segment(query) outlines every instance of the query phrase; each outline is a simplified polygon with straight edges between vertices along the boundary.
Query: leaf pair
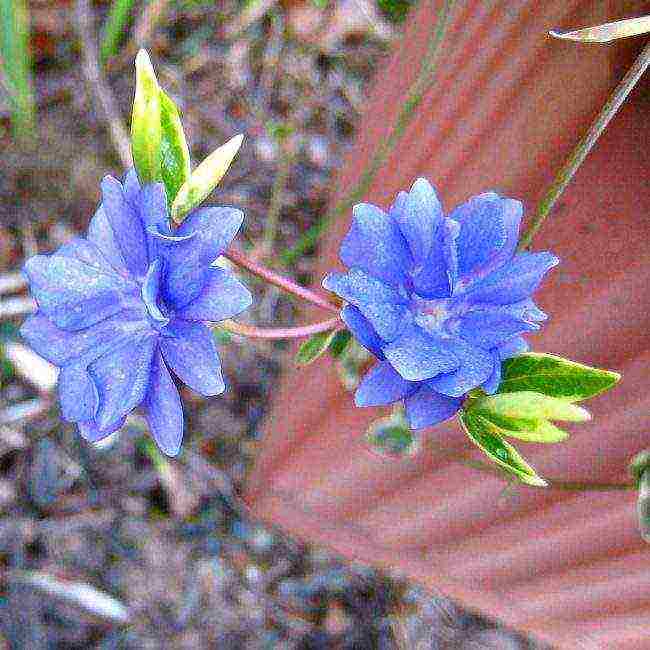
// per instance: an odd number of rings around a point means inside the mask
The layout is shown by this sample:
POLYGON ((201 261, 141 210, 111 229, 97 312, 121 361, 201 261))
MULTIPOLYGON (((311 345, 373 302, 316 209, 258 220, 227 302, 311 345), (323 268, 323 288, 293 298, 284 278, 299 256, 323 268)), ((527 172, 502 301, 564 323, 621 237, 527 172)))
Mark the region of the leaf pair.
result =
POLYGON ((297 364, 301 366, 309 365, 329 350, 333 357, 337 358, 341 356, 347 347, 352 336, 348 330, 333 330, 314 334, 301 344, 295 358, 297 364))
POLYGON ((568 437, 568 433, 552 424, 550 420, 581 422, 589 420, 591 416, 588 411, 574 403, 594 396, 612 387, 621 377, 616 373, 589 367, 550 354, 528 353, 506 360, 502 368, 502 380, 497 393, 492 396, 480 396, 469 399, 460 416, 461 423, 471 440, 504 470, 513 474, 526 483, 538 486, 547 484, 503 437, 512 437, 529 442, 550 443, 562 441, 568 437))
POLYGON ((136 86, 131 125, 133 160, 140 182, 144 184, 163 181, 166 190, 168 202, 171 206, 171 217, 178 223, 208 196, 224 176, 242 144, 243 135, 237 135, 208 156, 192 173, 189 152, 178 109, 174 103, 158 84, 149 56, 145 50, 140 50, 136 58, 136 86))

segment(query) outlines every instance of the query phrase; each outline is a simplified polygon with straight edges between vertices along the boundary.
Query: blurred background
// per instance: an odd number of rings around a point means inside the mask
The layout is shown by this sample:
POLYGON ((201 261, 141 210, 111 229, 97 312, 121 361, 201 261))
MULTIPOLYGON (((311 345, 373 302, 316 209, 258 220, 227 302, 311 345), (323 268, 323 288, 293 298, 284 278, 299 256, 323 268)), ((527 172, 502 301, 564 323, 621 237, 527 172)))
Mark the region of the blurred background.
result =
MULTIPOLYGON (((229 391, 207 401, 183 390, 187 436, 179 459, 162 458, 136 415, 121 432, 98 446, 88 446, 58 414, 54 369, 23 346, 16 331, 33 306, 19 271, 26 257, 52 250, 84 230, 98 203, 99 180, 107 173, 120 175, 129 163, 128 130, 134 84, 133 59, 140 46, 149 50, 161 84, 179 105, 195 164, 236 133, 246 133, 244 147, 211 201, 241 207, 247 213, 242 241, 271 266, 290 259, 286 252, 324 215, 335 171, 354 135, 374 76, 398 40, 412 3, 408 0, 117 0, 92 3, 87 0, 0 0, 0 648, 229 648, 256 649, 527 648, 540 647, 400 578, 363 565, 346 563, 316 547, 307 546, 255 521, 238 497, 259 444, 261 424, 282 367, 293 362, 284 345, 241 341, 218 333, 229 391)), ((257 298, 246 318, 257 324, 292 323, 298 316, 296 305, 276 290, 246 279, 257 298)), ((309 282, 315 258, 310 250, 285 263, 283 271, 301 282, 309 282)))

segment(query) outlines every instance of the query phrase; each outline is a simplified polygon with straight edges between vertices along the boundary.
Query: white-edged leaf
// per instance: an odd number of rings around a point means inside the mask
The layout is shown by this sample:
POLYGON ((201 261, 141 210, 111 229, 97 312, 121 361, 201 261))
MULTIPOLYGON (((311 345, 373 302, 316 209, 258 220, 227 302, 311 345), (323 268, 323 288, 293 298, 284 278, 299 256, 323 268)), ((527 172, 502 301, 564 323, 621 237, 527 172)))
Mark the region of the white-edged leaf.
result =
POLYGON ((499 466, 507 472, 517 477, 524 483, 537 487, 547 487, 547 482, 539 476, 532 466, 523 458, 513 446, 501 438, 498 427, 474 411, 461 411, 459 419, 463 428, 471 440, 491 459, 499 466))

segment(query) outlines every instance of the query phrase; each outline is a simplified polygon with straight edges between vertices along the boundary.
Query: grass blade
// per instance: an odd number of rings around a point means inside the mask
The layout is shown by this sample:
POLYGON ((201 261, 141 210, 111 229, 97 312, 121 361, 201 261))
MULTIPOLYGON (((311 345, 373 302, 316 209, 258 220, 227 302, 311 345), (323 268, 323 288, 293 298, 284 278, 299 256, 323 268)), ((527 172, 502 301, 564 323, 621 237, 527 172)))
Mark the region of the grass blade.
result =
POLYGON ((117 54, 119 46, 125 34, 127 29, 134 0, 113 0, 111 7, 102 31, 100 47, 100 61, 102 65, 117 54))
POLYGON ((15 136, 21 139, 27 139, 34 129, 36 111, 32 75, 32 59, 29 44, 29 14, 26 0, 0 0, 0 57, 12 108, 12 123, 15 136))

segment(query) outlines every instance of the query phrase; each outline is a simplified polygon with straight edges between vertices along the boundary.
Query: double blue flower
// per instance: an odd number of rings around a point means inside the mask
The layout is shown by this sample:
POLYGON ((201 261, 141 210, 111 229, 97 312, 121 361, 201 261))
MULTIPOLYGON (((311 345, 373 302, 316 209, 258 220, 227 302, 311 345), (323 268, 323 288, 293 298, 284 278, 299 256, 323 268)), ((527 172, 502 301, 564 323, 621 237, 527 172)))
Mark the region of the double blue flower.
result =
POLYGON ((363 379, 355 395, 357 406, 379 406, 403 400, 411 428, 418 429, 435 424, 457 413, 468 391, 479 387, 491 394, 499 387, 502 360, 529 349, 521 334, 538 329, 546 316, 530 298, 546 272, 560 261, 549 252, 529 253, 516 251, 522 214, 522 203, 490 192, 475 196, 445 216, 435 191, 425 179, 418 179, 408 193, 401 192, 388 213, 368 203, 355 206, 352 225, 340 248, 340 258, 349 270, 345 273, 330 273, 322 284, 348 303, 341 316, 358 341, 379 360, 363 379))
POLYGON ((244 219, 241 210, 224 207, 195 209, 175 232, 170 229, 166 196, 163 184, 140 185, 133 169, 122 182, 107 176, 102 182, 102 202, 90 224, 87 237, 75 239, 50 256, 38 255, 28 260, 25 270, 39 311, 24 323, 21 333, 36 352, 60 368, 59 392, 63 418, 76 423, 83 438, 95 442, 120 428, 129 412, 142 404, 153 436, 161 449, 168 455, 177 455, 183 437, 183 414, 179 393, 169 371, 202 396, 218 395, 226 389, 213 336, 204 322, 218 322, 238 314, 251 305, 251 293, 230 272, 213 264, 235 237, 244 219))

